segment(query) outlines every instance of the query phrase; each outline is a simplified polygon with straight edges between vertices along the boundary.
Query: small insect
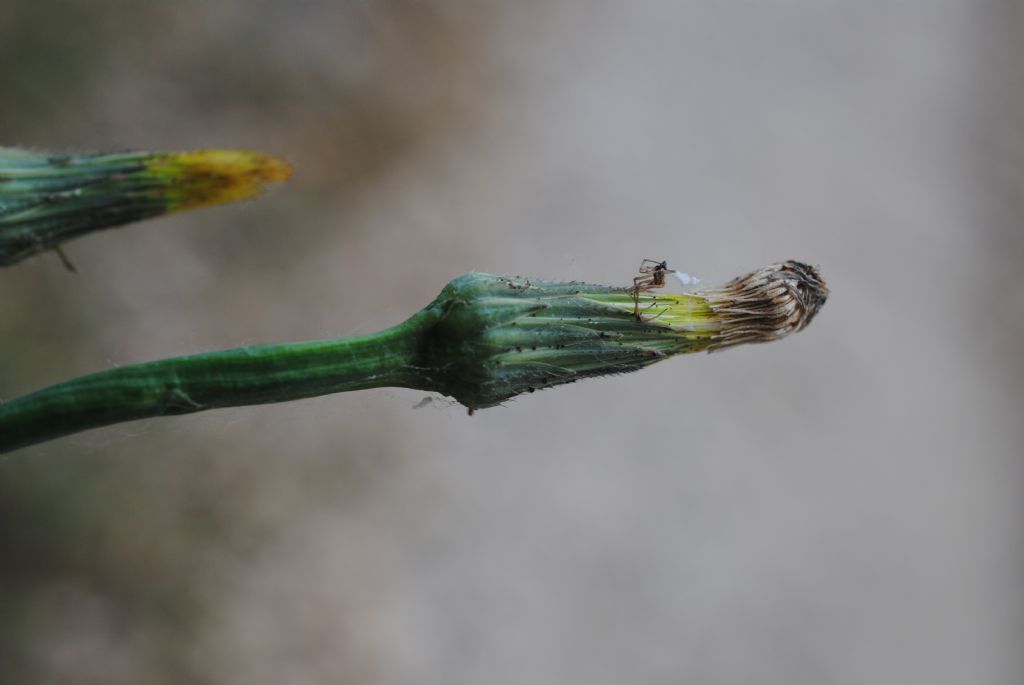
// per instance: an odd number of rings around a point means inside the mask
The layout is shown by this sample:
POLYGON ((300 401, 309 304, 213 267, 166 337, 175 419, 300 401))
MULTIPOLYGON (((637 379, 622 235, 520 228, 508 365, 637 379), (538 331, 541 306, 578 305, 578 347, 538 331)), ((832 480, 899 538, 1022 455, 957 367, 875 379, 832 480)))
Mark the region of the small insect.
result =
POLYGON ((670 271, 666 261, 659 262, 651 259, 644 259, 639 268, 639 275, 634 278, 633 297, 635 306, 634 315, 637 319, 642 321, 639 309, 639 294, 649 290, 664 287, 666 274, 670 271))

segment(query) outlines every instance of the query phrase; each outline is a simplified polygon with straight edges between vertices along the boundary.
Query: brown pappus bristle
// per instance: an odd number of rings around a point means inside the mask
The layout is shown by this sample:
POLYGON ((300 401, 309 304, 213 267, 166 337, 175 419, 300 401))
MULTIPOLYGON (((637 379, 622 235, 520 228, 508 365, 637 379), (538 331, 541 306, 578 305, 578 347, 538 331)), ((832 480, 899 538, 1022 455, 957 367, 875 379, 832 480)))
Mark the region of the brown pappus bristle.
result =
POLYGON ((721 316, 722 329, 710 349, 719 349, 743 343, 774 341, 805 327, 823 306, 829 294, 828 288, 817 267, 794 261, 788 261, 764 267, 745 276, 734 279, 720 288, 701 291, 713 311, 721 316))

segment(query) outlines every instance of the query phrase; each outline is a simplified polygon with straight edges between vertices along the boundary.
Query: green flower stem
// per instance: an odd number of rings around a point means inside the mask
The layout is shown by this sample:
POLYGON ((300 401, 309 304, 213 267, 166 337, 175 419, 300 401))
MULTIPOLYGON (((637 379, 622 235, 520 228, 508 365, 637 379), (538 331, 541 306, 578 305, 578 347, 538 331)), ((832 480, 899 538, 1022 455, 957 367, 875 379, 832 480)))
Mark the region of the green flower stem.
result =
POLYGON ((471 410, 496 406, 518 395, 590 377, 634 371, 674 355, 777 339, 808 325, 829 293, 815 268, 795 262, 771 265, 716 289, 673 295, 634 294, 633 289, 576 283, 536 282, 477 273, 461 277, 448 284, 433 302, 402 324, 378 333, 353 338, 249 347, 150 362, 109 370, 61 383, 0 405, 0 453, 95 427, 144 418, 191 413, 214 408, 288 401, 332 393, 378 387, 404 387, 450 395, 471 410))
POLYGON ((115 368, 66 381, 0 405, 0 453, 95 427, 150 417, 185 414, 213 408, 281 402, 353 390, 387 386, 418 388, 421 384, 412 364, 417 342, 431 315, 424 313, 388 330, 355 338, 255 346, 180 357, 115 368))

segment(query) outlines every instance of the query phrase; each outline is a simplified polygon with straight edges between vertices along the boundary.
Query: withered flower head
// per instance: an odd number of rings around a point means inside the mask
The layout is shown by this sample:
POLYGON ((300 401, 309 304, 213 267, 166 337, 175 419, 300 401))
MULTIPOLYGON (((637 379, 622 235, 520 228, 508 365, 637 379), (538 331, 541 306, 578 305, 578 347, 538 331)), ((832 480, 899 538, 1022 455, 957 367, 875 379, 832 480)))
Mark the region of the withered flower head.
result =
POLYGON ((467 275, 452 282, 429 308, 440 318, 421 350, 423 355, 417 366, 424 369, 444 368, 444 374, 430 371, 428 382, 415 386, 442 391, 472 409, 494 406, 520 394, 592 377, 634 371, 674 355, 726 348, 743 343, 775 341, 806 326, 825 302, 829 291, 816 268, 796 261, 769 265, 719 287, 676 294, 656 294, 637 288, 537 281, 480 274, 467 275))
POLYGON ((720 318, 722 327, 710 349, 719 349, 742 343, 774 341, 805 328, 823 306, 829 294, 829 290, 817 267, 793 260, 769 265, 744 276, 736 278, 719 288, 700 291, 709 306, 720 318))

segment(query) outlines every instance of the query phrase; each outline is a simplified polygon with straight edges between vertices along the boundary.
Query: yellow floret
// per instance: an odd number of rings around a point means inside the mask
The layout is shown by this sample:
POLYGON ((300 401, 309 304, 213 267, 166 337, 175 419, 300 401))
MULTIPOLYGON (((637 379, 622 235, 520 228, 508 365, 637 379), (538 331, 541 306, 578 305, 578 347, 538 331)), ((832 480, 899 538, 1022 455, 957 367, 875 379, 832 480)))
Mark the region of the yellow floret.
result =
POLYGON ((292 167, 280 158, 262 153, 232 150, 207 150, 185 153, 169 153, 156 156, 147 165, 147 170, 156 176, 167 180, 170 184, 166 196, 169 200, 169 210, 174 211, 231 202, 251 197, 262 192, 267 183, 284 181, 292 175, 292 167))

